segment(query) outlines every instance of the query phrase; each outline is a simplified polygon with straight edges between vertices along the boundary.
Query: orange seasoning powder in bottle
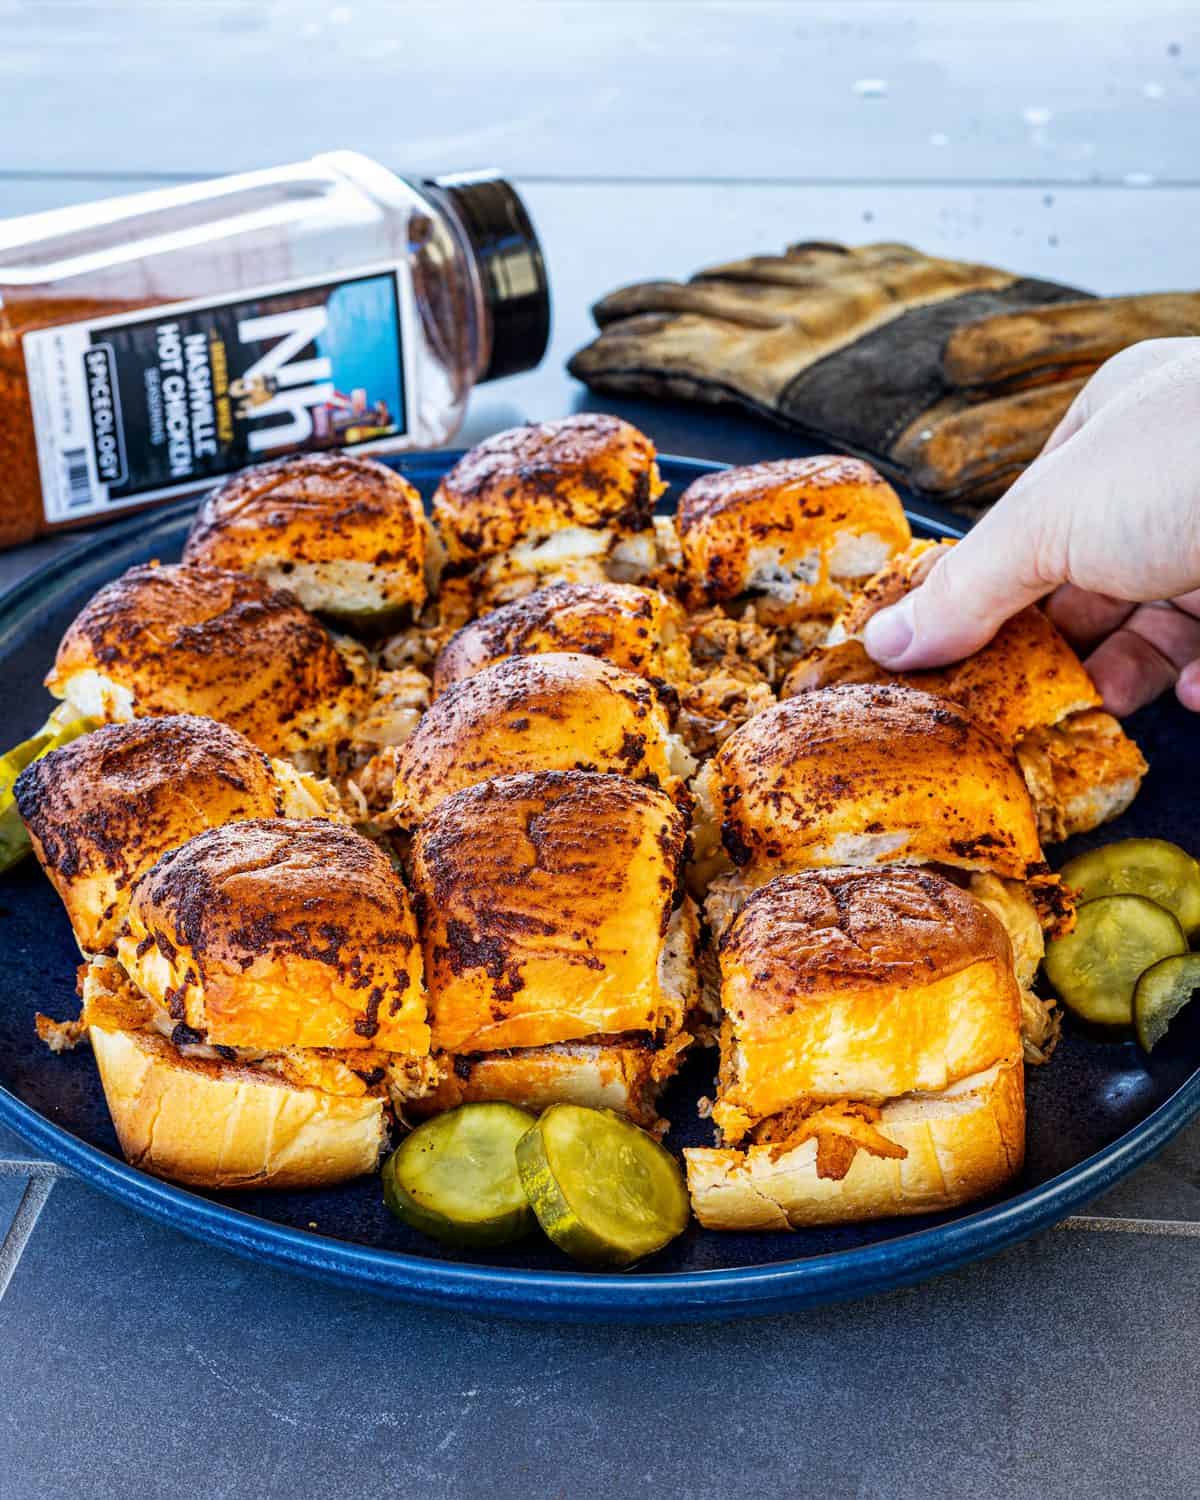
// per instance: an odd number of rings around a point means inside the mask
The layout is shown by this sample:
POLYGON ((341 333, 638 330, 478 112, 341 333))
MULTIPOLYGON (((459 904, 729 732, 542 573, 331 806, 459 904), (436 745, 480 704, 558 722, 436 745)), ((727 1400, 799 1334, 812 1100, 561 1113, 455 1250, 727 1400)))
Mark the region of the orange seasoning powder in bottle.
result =
POLYGON ((142 194, 0 222, 0 548, 64 527, 87 525, 204 489, 219 477, 255 462, 311 450, 394 451, 442 444, 458 429, 472 385, 536 366, 549 340, 549 289, 536 233, 515 190, 494 174, 471 174, 412 184, 357 153, 334 152, 297 165, 142 194))

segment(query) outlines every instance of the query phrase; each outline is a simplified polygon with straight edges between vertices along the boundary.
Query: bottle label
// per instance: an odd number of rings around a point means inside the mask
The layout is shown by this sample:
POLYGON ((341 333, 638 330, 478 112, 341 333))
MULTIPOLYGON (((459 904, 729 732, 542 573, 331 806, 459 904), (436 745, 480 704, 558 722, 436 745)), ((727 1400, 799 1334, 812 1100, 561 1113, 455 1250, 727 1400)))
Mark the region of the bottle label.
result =
POLYGON ((403 263, 360 269, 335 279, 312 279, 241 293, 237 298, 194 301, 30 332, 23 339, 47 521, 73 520, 190 491, 247 465, 296 453, 372 446, 407 433, 412 378, 405 359, 411 349, 412 289, 408 267, 403 263))

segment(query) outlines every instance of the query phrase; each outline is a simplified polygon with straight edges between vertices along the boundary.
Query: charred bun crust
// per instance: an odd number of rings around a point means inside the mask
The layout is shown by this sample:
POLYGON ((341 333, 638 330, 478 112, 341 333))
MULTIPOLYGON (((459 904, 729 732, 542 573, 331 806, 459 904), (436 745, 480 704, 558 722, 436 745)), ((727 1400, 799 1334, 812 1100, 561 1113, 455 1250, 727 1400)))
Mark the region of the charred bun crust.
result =
POLYGON ((1028 607, 1006 621, 987 645, 963 661, 930 670, 891 675, 868 656, 859 639, 873 614, 894 603, 920 584, 954 544, 919 542, 897 556, 869 582, 838 622, 837 644, 815 650, 793 668, 782 688, 783 698, 842 682, 900 683, 955 701, 1005 744, 1012 744, 1035 728, 1052 726, 1073 713, 1100 706, 1101 700, 1090 677, 1075 652, 1037 605, 1028 607))
POLYGON ((677 891, 687 833, 686 818, 664 793, 622 778, 570 770, 501 777, 456 793, 440 803, 417 832, 412 851, 412 880, 423 931, 435 1048, 464 1053, 531 1046, 628 1031, 675 1032, 682 1023, 682 1008, 665 994, 657 967, 677 891))
POLYGON ((713 472, 694 481, 680 498, 677 519, 686 583, 695 604, 717 604, 735 599, 751 586, 759 551, 773 552, 791 562, 808 561, 801 607, 813 611, 830 610, 846 602, 846 580, 873 574, 888 554, 909 544, 912 535, 899 498, 891 486, 869 465, 856 459, 837 456, 787 459, 713 472), (874 538, 873 563, 858 561, 863 538, 874 538))
POLYGON ((721 944, 720 963, 723 1013, 721 1088, 713 1114, 728 1142, 740 1139, 753 1124, 805 1099, 830 1102, 847 1097, 879 1103, 911 1093, 937 1093, 997 1065, 1018 1065, 1021 1059, 1020 1000, 1008 937, 998 920, 981 903, 932 871, 908 869, 859 871, 842 869, 780 876, 750 895, 721 944))
POLYGON ((845 683, 887 683, 910 687, 956 703, 1003 744, 1013 745, 1034 729, 1052 726, 1075 712, 1100 706, 1101 699, 1079 658, 1038 606, 1031 606, 1009 619, 989 644, 965 660, 939 669, 893 674, 876 665, 856 638, 817 651, 796 664, 781 687, 784 699, 818 688, 845 683))
POLYGON ((380 848, 350 829, 322 820, 245 821, 212 829, 162 857, 136 888, 118 952, 127 973, 144 993, 217 1046, 372 1048, 411 1052, 428 1051, 420 952, 412 911, 402 883, 380 848))
POLYGON ((46 685, 61 695, 76 672, 94 671, 131 691, 137 716, 195 712, 231 724, 268 753, 293 752, 321 742, 333 724, 338 726, 361 689, 347 661, 323 627, 290 594, 247 575, 201 566, 151 564, 132 568, 99 591, 66 630, 46 685))
POLYGON ((577 654, 552 653, 504 659, 455 685, 435 700, 397 754, 394 810, 408 827, 421 822, 444 797, 494 776, 545 770, 583 770, 622 775, 673 791, 678 781, 670 767, 667 717, 657 693, 648 682, 597 658, 577 654))
POLYGON ((1019 880, 1044 869, 1035 815, 1025 783, 1010 753, 952 702, 903 686, 846 685, 819 690, 789 699, 748 720, 726 742, 712 762, 724 845, 735 866, 858 865, 937 862, 987 870, 1019 880))
POLYGON ((722 967, 753 970, 756 1003, 770 1012, 800 1012, 838 989, 891 989, 930 984, 980 961, 1011 968, 1011 951, 1005 930, 989 910, 953 882, 926 869, 895 867, 876 870, 818 870, 780 876, 750 893, 721 944, 722 967))
MULTIPOLYGON (((379 589, 393 608, 408 604, 418 611, 425 600, 425 520, 420 494, 404 477, 377 461, 344 453, 299 455, 258 465, 232 476, 210 493, 195 517, 184 551, 184 561, 257 574, 268 568, 285 576, 299 564, 348 563, 362 565, 364 581, 379 589)), ((325 605, 306 599, 310 609, 325 605)))
POLYGON ((283 797, 267 756, 231 727, 193 715, 172 715, 103 726, 31 764, 17 780, 14 796, 39 860, 63 900, 81 948, 92 953, 110 949, 124 915, 132 885, 164 853, 210 827, 239 820, 283 815, 283 797))
POLYGON ((681 681, 686 647, 683 612, 676 602, 660 590, 620 583, 560 583, 543 588, 487 613, 458 630, 445 645, 436 661, 434 683, 436 693, 504 658, 546 652, 572 652, 599 657, 650 681, 681 681))
POLYGON ((585 413, 555 421, 529 424, 494 435, 470 450, 445 476, 434 497, 433 512, 451 564, 480 561, 507 550, 523 538, 572 526, 615 529, 626 534, 649 527, 656 498, 664 488, 658 476, 653 443, 633 426, 611 415, 585 413))

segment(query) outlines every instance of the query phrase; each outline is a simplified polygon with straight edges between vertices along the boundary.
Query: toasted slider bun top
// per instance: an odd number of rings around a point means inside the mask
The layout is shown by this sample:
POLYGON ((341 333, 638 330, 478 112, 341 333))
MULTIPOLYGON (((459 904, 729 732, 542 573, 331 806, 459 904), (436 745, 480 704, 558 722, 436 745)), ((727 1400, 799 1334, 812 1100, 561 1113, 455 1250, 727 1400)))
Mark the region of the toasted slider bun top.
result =
POLYGON ((875 573, 894 552, 911 542, 911 531, 896 492, 872 467, 858 460, 841 456, 778 460, 707 474, 691 484, 680 499, 677 520, 686 584, 694 603, 723 604, 749 592, 759 595, 763 615, 785 620, 835 613, 846 603, 851 586, 875 573))
POLYGON ((446 475, 434 496, 433 513, 451 565, 481 561, 506 551, 517 543, 570 527, 612 530, 623 535, 650 527, 655 500, 665 487, 659 479, 653 443, 632 425, 610 415, 585 413, 555 421, 535 423, 496 434, 470 450, 446 475))
POLYGON ((953 703, 905 686, 850 685, 825 689, 790 699, 748 720, 726 742, 707 769, 726 850, 735 865, 786 869, 822 866, 938 863, 993 872, 1019 881, 1044 870, 1035 815, 1025 784, 1011 754, 953 703))
POLYGON ((601 658, 648 680, 678 684, 686 675, 689 657, 682 609, 661 590, 616 582, 554 584, 491 611, 458 630, 442 649, 435 666, 434 686, 437 693, 505 658, 547 652, 574 652, 601 658))
POLYGON ((721 1093, 715 1116, 729 1138, 737 1139, 749 1125, 801 1100, 858 1099, 876 1103, 911 1092, 938 1092, 999 1062, 1013 1064, 1021 1058, 1020 1001, 1007 934, 983 905, 949 881, 929 871, 908 869, 861 871, 844 869, 780 876, 751 893, 723 941, 720 954, 722 1006, 726 1016, 721 1093))
POLYGON ((418 612, 425 601, 425 517, 419 492, 405 479, 379 462, 344 453, 299 455, 252 467, 232 476, 210 493, 196 516, 184 552, 184 561, 250 573, 293 591, 306 608, 344 613, 409 607, 418 612))
POLYGON ((238 1047, 364 1049, 419 1053, 428 1051, 421 957, 412 910, 404 887, 381 850, 351 829, 319 820, 254 820, 214 828, 164 856, 135 888, 126 929, 118 941, 118 957, 135 985, 174 1020, 184 1022, 210 1044, 238 1047))
POLYGON ((622 778, 591 773, 555 771, 498 778, 457 793, 441 802, 417 832, 412 851, 413 888, 421 916, 434 1047, 462 1053, 544 1045, 589 1036, 629 1031, 674 1033, 683 1021, 683 1000, 663 982, 659 963, 677 890, 687 829, 685 817, 663 792, 622 778))
POLYGON ((87 953, 110 950, 125 913, 133 884, 164 853, 207 829, 238 820, 282 816, 284 796, 267 756, 229 726, 191 715, 172 715, 103 726, 31 764, 16 781, 16 800, 37 856, 63 901, 80 945, 87 953))
POLYGON ((1006 621, 989 644, 967 659, 938 669, 891 675, 868 656, 859 639, 871 615, 908 592, 902 580, 913 572, 913 563, 928 563, 949 546, 936 547, 900 557, 872 581, 863 597, 851 606, 835 630, 836 643, 817 650, 794 667, 783 685, 783 697, 845 682, 901 683, 960 703, 974 719, 1006 744, 1014 744, 1033 729, 1054 725, 1075 712, 1100 707, 1101 698, 1077 655, 1040 608, 1032 605, 1006 621))
POLYGON ((541 770, 587 770, 622 775, 675 792, 681 774, 694 766, 671 735, 667 715, 658 694, 648 682, 596 658, 577 654, 552 653, 504 660, 463 681, 438 697, 397 753, 394 812, 406 827, 420 823, 445 796, 495 776, 541 770))
POLYGON ((56 696, 66 698, 94 718, 125 719, 136 716, 193 713, 227 722, 268 753, 296 753, 323 743, 343 729, 364 692, 359 676, 322 626, 288 593, 247 575, 200 566, 150 564, 132 568, 99 591, 66 630, 46 684, 56 696))

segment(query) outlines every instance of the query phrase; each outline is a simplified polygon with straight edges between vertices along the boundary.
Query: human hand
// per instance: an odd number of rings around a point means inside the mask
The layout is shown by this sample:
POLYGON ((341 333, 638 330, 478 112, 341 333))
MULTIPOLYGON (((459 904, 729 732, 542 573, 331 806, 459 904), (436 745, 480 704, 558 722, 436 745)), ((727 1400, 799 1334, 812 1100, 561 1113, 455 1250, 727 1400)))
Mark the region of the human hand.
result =
POLYGON ((1077 649, 1090 652, 1085 663, 1110 711, 1122 716, 1145 704, 1173 684, 1183 705, 1200 711, 1200 337, 1145 341, 1111 358, 1088 382, 1034 463, 962 542, 940 557, 921 586, 868 622, 864 646, 880 664, 895 672, 935 666, 962 658, 986 644, 1006 619, 1033 602, 1046 598, 1047 613, 1077 649))

